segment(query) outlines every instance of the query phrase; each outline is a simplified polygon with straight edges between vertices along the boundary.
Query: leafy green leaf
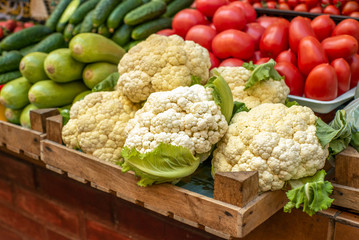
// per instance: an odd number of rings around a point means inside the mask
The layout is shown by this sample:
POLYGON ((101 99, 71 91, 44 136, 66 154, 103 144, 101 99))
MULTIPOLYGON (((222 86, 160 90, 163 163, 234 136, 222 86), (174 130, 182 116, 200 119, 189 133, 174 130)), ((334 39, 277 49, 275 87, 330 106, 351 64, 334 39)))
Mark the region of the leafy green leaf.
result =
POLYGON ((113 91, 116 85, 120 75, 119 74, 118 72, 115 72, 111 74, 103 80, 94 86, 92 90, 93 92, 106 91, 113 91))
POLYGON ((191 81, 191 86, 197 84, 201 84, 201 77, 197 76, 193 76, 192 74, 191 78, 192 82, 191 81))
POLYGON ((63 126, 65 126, 70 119, 70 110, 67 108, 58 108, 58 110, 60 113, 60 114, 62 117, 63 126))
POLYGON ((233 107, 234 105, 232 92, 227 83, 223 78, 223 77, 218 74, 218 72, 215 72, 215 76, 211 77, 208 81, 208 83, 204 86, 207 88, 211 88, 213 89, 212 93, 215 103, 221 107, 221 111, 222 113, 225 117, 228 123, 229 123, 230 120, 232 116, 233 107))
POLYGON ((253 64, 253 62, 251 61, 249 62, 244 62, 242 65, 242 67, 246 68, 248 70, 253 71, 258 65, 253 64))
POLYGON ((167 182, 176 183, 182 178, 191 175, 196 170, 200 163, 200 159, 193 156, 189 149, 181 146, 175 146, 170 144, 160 143, 159 146, 152 150, 151 152, 143 153, 138 152, 135 148, 131 149, 127 147, 123 147, 121 154, 125 161, 121 164, 123 173, 131 170, 135 172, 135 174, 141 178, 137 184, 140 186, 148 186, 154 184, 167 182))
MULTIPOLYGON (((349 125, 350 125, 352 133, 352 138, 350 144, 352 146, 359 152, 359 99, 356 99, 352 101, 343 109, 346 111, 347 115, 347 120, 349 125)), ((357 90, 358 92, 359 87, 358 85, 357 90)))
POLYGON ((292 208, 299 208, 302 204, 303 208, 303 212, 304 212, 311 216, 320 210, 324 210, 329 208, 334 199, 329 198, 333 190, 333 187, 330 182, 324 180, 326 173, 324 170, 319 170, 314 176, 310 177, 306 177, 301 179, 295 180, 291 180, 288 182, 292 188, 292 189, 286 192, 289 201, 284 207, 284 212, 289 212, 290 214, 292 208))
POLYGON ((272 59, 271 58, 268 62, 260 65, 253 65, 247 64, 250 65, 245 68, 249 69, 255 67, 250 77, 246 82, 244 90, 248 89, 253 86, 257 83, 261 81, 265 81, 271 79, 276 80, 278 81, 283 79, 283 78, 274 68, 276 62, 272 59))
POLYGON ((294 101, 289 101, 288 97, 285 101, 285 105, 289 108, 292 106, 298 106, 299 105, 298 102, 294 101))
POLYGON ((247 108, 245 104, 245 103, 240 102, 236 101, 234 101, 234 104, 232 116, 233 116, 237 113, 244 111, 248 112, 250 109, 247 108))

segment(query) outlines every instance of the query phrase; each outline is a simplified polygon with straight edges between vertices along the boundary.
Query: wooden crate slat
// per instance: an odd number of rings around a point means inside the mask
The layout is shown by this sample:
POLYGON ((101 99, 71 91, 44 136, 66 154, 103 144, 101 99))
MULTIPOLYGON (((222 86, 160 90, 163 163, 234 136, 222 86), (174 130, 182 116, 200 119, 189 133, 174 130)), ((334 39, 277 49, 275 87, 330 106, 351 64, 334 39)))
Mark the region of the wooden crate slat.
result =
POLYGON ((335 183, 340 184, 351 187, 359 188, 359 153, 353 148, 349 146, 348 148, 336 156, 335 173, 335 183))
POLYGON ((59 113, 59 111, 55 108, 51 108, 47 109, 41 109, 31 110, 30 112, 30 116, 31 128, 36 131, 44 133, 46 133, 46 118, 50 117, 51 116, 58 115, 59 113))
POLYGON ((333 205, 335 205, 355 210, 359 211, 359 189, 338 184, 332 183, 332 184, 334 188, 332 198, 336 199, 333 201, 333 205))

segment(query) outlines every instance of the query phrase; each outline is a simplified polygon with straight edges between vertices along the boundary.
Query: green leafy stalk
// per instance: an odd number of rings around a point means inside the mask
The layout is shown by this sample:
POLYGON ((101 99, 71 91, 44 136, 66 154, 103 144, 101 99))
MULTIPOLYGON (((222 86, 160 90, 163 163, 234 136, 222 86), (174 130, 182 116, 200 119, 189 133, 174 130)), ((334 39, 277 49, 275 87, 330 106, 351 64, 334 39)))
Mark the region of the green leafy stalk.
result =
POLYGON ((251 76, 250 77, 246 82, 244 90, 246 90, 253 86, 257 83, 261 81, 265 81, 271 79, 278 81, 283 79, 283 78, 274 68, 276 62, 272 59, 271 58, 268 62, 260 65, 255 65, 251 62, 249 63, 243 64, 243 67, 247 68, 249 70, 253 71, 251 76))
POLYGON ((298 208, 303 205, 303 212, 304 212, 311 216, 320 210, 324 210, 329 208, 334 199, 329 198, 333 190, 333 187, 330 182, 324 180, 326 173, 324 170, 319 170, 314 176, 310 177, 306 177, 301 179, 287 181, 292 188, 292 189, 286 192, 289 201, 284 207, 284 212, 290 213, 292 208, 298 208))
POLYGON ((94 86, 92 90, 93 92, 106 91, 112 91, 114 90, 120 75, 119 74, 118 72, 115 72, 111 74, 103 80, 94 86))
MULTIPOLYGON (((347 121, 351 128, 352 136, 350 144, 353 147, 359 152, 359 99, 355 99, 355 100, 349 103, 344 109, 346 111, 347 115, 347 121)), ((359 87, 358 85, 356 92, 357 90, 358 92, 359 87)))
POLYGON ((201 77, 195 76, 192 75, 191 77, 192 83, 191 81, 191 86, 197 84, 201 84, 201 77))
POLYGON ((61 116, 62 116, 62 122, 64 127, 70 119, 70 111, 71 105, 68 105, 61 108, 58 108, 58 110, 61 116))
POLYGON ((249 112, 250 109, 246 107, 248 106, 244 105, 246 104, 241 102, 235 101, 234 100, 234 105, 233 109, 232 118, 236 113, 243 112, 241 111, 249 112))
POLYGON ((182 178, 191 175, 198 167, 200 163, 200 159, 193 156, 189 149, 181 146, 175 146, 170 144, 160 143, 159 146, 152 150, 151 152, 143 153, 138 152, 135 148, 131 149, 127 147, 123 147, 121 154, 124 159, 124 162, 120 164, 124 173, 130 170, 135 171, 135 174, 141 178, 137 184, 140 186, 148 186, 154 184, 167 182, 174 183, 178 182, 182 178))
POLYGON ((218 72, 215 72, 215 76, 211 77, 208 81, 208 82, 205 86, 205 87, 213 89, 212 93, 215 103, 221 107, 221 111, 222 113, 225 117, 228 123, 230 122, 232 115, 233 107, 234 105, 232 92, 227 83, 223 78, 224 77, 220 76, 218 72))
POLYGON ((346 149, 350 142, 352 137, 351 133, 351 129, 346 117, 346 110, 337 110, 335 117, 332 122, 328 125, 318 118, 316 122, 316 135, 323 148, 329 144, 329 151, 331 156, 337 154, 346 149))
POLYGON ((298 102, 294 101, 289 101, 288 97, 285 101, 285 105, 289 108, 293 106, 298 106, 299 105, 298 102))

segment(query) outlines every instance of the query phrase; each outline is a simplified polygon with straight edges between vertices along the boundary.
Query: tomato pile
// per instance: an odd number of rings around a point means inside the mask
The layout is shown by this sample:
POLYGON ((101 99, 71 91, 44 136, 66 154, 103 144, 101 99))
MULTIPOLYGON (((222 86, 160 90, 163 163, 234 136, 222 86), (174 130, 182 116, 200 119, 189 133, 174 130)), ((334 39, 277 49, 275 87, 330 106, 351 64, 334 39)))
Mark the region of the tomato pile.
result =
POLYGON ((336 15, 344 15, 354 17, 359 17, 359 5, 358 1, 352 0, 276 0, 278 1, 270 0, 244 0, 250 3, 256 8, 266 8, 273 9, 290 10, 302 12, 318 13, 322 13, 336 15))
POLYGON ((22 30, 23 28, 27 28, 32 26, 35 24, 31 22, 25 22, 17 21, 13 19, 8 19, 10 20, 0 21, 0 40, 6 36, 14 32, 16 32, 22 30))
POLYGON ((359 30, 359 22, 353 19, 346 19, 337 24, 327 15, 321 15, 313 19, 297 16, 290 21, 280 17, 262 16, 258 17, 255 10, 250 3, 239 1, 229 2, 225 0, 195 0, 196 9, 184 9, 174 16, 171 29, 161 30, 158 34, 169 35, 176 34, 187 40, 191 40, 208 49, 213 67, 226 66, 240 66, 245 62, 252 61, 256 64, 266 63, 271 57, 277 61, 276 69, 284 77, 286 83, 290 89, 290 94, 323 101, 331 101, 357 85, 359 80, 359 56, 358 52, 359 30))

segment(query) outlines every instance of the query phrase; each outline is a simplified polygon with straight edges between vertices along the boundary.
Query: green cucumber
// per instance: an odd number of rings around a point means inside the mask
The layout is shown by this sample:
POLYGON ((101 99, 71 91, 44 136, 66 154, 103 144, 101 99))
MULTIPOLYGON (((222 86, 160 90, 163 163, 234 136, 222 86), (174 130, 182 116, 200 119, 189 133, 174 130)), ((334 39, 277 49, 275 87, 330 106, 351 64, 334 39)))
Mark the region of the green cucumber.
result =
POLYGON ((23 48, 38 42, 51 33, 52 31, 51 29, 45 26, 41 25, 35 25, 35 26, 23 29, 23 30, 13 33, 8 36, 1 41, 0 46, 2 50, 15 50, 23 48))
POLYGON ((118 65, 105 62, 98 62, 90 64, 89 64, 84 68, 82 76, 83 80, 83 81, 87 87, 91 89, 97 84, 103 80, 107 77, 112 73, 117 72, 117 66, 118 65))
POLYGON ((19 49, 19 52, 24 56, 32 52, 32 50, 36 44, 32 44, 34 45, 30 45, 21 49, 19 49))
POLYGON ((84 99, 85 96, 93 92, 89 90, 85 90, 87 91, 82 92, 75 97, 72 103, 72 104, 83 99, 84 99))
POLYGON ((166 12, 166 5, 167 4, 162 1, 158 0, 153 0, 141 6, 140 6, 126 14, 124 18, 124 20, 125 24, 133 26, 133 25, 137 25, 160 16, 164 13, 166 12))
POLYGON ((69 44, 69 47, 71 51, 71 56, 78 61, 85 63, 99 62, 100 61, 109 62, 114 64, 118 64, 120 60, 125 53, 123 49, 113 41, 105 37, 98 34, 92 33, 82 33, 73 37, 69 44))
POLYGON ((47 20, 46 19, 45 25, 53 31, 57 30, 56 29, 57 24, 63 13, 69 4, 70 4, 71 0, 60 0, 56 7, 47 20))
POLYGON ((72 34, 73 30, 75 26, 74 25, 69 23, 69 25, 68 23, 66 27, 65 27, 63 35, 66 42, 69 42, 71 39, 73 35, 72 34))
POLYGON ((131 38, 131 33, 133 29, 133 27, 125 24, 123 24, 119 29, 115 31, 114 35, 112 36, 112 40, 118 44, 119 45, 123 47, 129 42, 130 42, 131 38))
POLYGON ((84 63, 77 61, 73 58, 72 58, 70 49, 66 48, 62 48, 56 50, 49 53, 44 62, 44 68, 46 73, 49 78, 56 82, 64 83, 65 82, 70 82, 76 80, 82 79, 82 71, 85 65, 84 63))
POLYGON ((17 70, 19 66, 20 60, 21 62, 22 54, 18 51, 11 51, 4 56, 0 57, 0 73, 3 73, 15 70, 17 70))
POLYGON ((48 77, 44 69, 44 62, 46 58, 48 55, 47 53, 37 52, 32 52, 34 53, 30 53, 21 59, 21 60, 19 68, 21 73, 30 83, 34 83, 38 81, 48 79, 48 77))
POLYGON ((74 28, 72 32, 73 37, 74 36, 80 33, 81 25, 81 23, 80 23, 78 24, 74 27, 74 28))
POLYGON ((8 82, 17 78, 21 77, 22 75, 20 71, 16 70, 16 71, 7 72, 2 74, 0 74, 0 85, 6 84, 8 82))
POLYGON ((99 1, 100 0, 89 0, 78 7, 75 12, 71 15, 68 22, 75 25, 81 23, 87 14, 89 12, 95 8, 99 1))
POLYGON ((137 45, 139 43, 143 41, 144 40, 135 40, 137 41, 132 41, 128 43, 124 46, 124 48, 126 51, 127 52, 133 47, 137 45))
POLYGON ((23 127, 31 129, 30 112, 32 110, 40 109, 33 104, 28 104, 22 111, 20 117, 20 125, 23 127))
POLYGON ((158 32, 158 31, 163 29, 170 28, 172 23, 172 19, 170 18, 159 18, 154 20, 153 20, 139 25, 134 28, 131 34, 132 39, 137 40, 145 39, 146 38, 152 34, 158 32))
POLYGON ((94 15, 93 13, 92 19, 93 27, 97 27, 106 22, 107 17, 109 16, 111 12, 121 1, 122 0, 100 0, 100 1, 96 6, 94 10, 94 15))
POLYGON ((189 7, 193 4, 194 0, 175 0, 171 2, 167 5, 167 9, 166 11, 163 15, 163 17, 172 17, 177 13, 182 10, 189 7))
POLYGON ((64 39, 63 34, 59 33, 52 33, 34 46, 31 50, 31 52, 41 52, 48 53, 59 48, 63 48, 67 45, 64 39))
POLYGON ((91 32, 91 31, 93 27, 92 18, 93 13, 94 15, 94 10, 93 10, 89 12, 85 17, 82 23, 81 22, 81 27, 79 32, 82 33, 91 32))
POLYGON ((111 36, 111 34, 108 29, 106 25, 107 24, 102 24, 98 27, 97 32, 97 33, 107 38, 110 38, 111 36))
POLYGON ((30 89, 28 93, 28 100, 36 106, 40 108, 45 108, 60 107, 72 103, 75 97, 80 93, 89 89, 84 85, 82 81, 75 81, 67 83, 57 83, 51 80, 43 80, 45 81, 40 81, 34 84, 30 89))
POLYGON ((20 124, 20 117, 23 110, 24 109, 19 109, 15 110, 10 108, 5 108, 5 113, 4 111, 5 118, 6 118, 8 122, 15 124, 20 124))
POLYGON ((68 5, 63 13, 56 26, 56 31, 59 32, 63 32, 71 16, 76 10, 84 0, 72 0, 70 4, 68 5))
POLYGON ((110 32, 114 32, 114 30, 118 28, 123 22, 123 20, 126 14, 130 12, 132 10, 142 5, 143 4, 142 0, 125 0, 114 9, 111 13, 107 19, 107 25, 109 29, 110 32))
POLYGON ((21 77, 16 79, 15 79, 5 84, 0 93, 0 103, 6 107, 14 109, 20 109, 26 106, 29 102, 28 96, 28 92, 31 86, 31 84, 25 77, 21 77))

